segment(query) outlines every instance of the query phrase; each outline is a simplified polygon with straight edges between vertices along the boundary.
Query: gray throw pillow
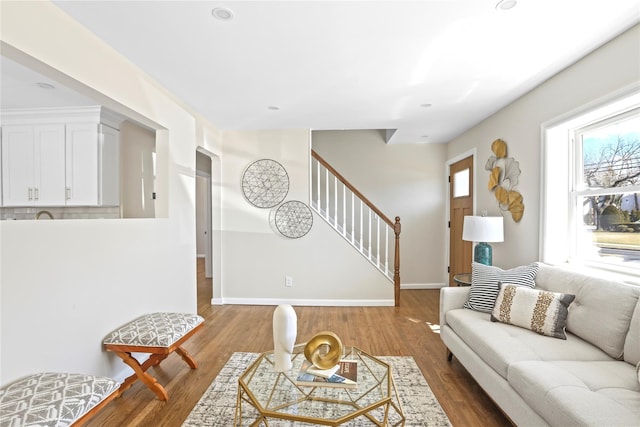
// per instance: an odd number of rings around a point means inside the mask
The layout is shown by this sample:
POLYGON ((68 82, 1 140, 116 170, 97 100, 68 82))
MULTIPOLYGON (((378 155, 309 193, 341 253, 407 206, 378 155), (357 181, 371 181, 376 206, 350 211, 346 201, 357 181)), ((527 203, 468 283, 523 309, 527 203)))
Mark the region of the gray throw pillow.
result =
POLYGON ((538 290, 523 286, 517 286, 509 284, 501 284, 496 303, 491 315, 491 320, 525 328, 546 336, 562 339, 566 339, 565 331, 568 313, 568 307, 575 298, 575 295, 538 290))

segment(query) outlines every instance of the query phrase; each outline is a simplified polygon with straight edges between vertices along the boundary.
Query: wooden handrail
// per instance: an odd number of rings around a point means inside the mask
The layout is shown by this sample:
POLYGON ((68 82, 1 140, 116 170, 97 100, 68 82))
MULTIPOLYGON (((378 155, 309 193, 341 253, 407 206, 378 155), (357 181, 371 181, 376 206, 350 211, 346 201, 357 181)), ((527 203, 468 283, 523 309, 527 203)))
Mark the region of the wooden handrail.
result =
POLYGON ((395 307, 399 307, 400 303, 400 235, 401 231, 400 216, 395 216, 395 223, 385 215, 358 190, 315 151, 311 150, 312 157, 316 160, 332 174, 346 187, 356 196, 366 204, 371 211, 372 211, 390 227, 394 230, 395 237, 394 260, 394 274, 393 278, 394 288, 394 299, 395 307))
POLYGON ((341 182, 360 199, 374 212, 385 222, 394 229, 395 223, 385 215, 346 179, 321 157, 318 153, 311 149, 312 157, 314 158, 323 166, 333 174, 341 182))

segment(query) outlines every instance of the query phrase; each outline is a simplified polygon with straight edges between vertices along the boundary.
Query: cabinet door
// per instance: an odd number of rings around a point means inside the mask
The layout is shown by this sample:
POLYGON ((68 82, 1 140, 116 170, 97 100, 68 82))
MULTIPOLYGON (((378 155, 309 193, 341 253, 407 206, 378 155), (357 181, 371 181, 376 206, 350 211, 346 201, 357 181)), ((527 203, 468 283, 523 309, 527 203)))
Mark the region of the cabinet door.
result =
POLYGON ((108 126, 100 124, 100 204, 104 206, 118 206, 120 198, 120 156, 119 131, 108 126))
POLYGON ((24 206, 33 204, 34 192, 34 134, 32 126, 16 126, 11 125, 2 127, 2 170, 3 202, 3 206, 24 206))
POLYGON ((95 205, 99 204, 98 189, 99 178, 98 147, 98 123, 94 124, 67 124, 66 129, 66 166, 67 206, 84 206, 95 205))
POLYGON ((35 184, 34 195, 34 204, 41 206, 65 205, 65 126, 61 124, 55 124, 53 125, 39 125, 34 127, 34 180, 35 184))

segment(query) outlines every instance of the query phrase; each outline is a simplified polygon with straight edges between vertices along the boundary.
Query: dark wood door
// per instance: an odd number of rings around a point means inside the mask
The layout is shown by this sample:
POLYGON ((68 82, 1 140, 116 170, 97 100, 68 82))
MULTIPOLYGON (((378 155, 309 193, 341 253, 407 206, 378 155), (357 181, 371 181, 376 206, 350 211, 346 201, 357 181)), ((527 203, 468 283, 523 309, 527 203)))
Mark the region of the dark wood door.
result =
POLYGON ((466 273, 471 272, 472 250, 472 242, 462 241, 463 221, 465 215, 473 215, 473 155, 450 165, 449 171, 449 187, 450 221, 449 225, 450 229, 450 249, 449 272, 449 286, 456 286, 452 276, 461 273, 466 273))

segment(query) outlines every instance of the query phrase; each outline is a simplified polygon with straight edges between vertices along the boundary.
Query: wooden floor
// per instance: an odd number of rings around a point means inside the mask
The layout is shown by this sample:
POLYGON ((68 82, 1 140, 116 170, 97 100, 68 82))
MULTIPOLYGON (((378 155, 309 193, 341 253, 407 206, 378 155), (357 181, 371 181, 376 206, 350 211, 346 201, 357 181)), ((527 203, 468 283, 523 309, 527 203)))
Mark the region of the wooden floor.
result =
MULTIPOLYGON (((438 335, 439 290, 402 290, 400 307, 295 307, 298 319, 298 342, 304 342, 317 331, 332 330, 346 343, 360 347, 374 355, 413 356, 434 393, 454 426, 511 426, 509 422, 461 365, 455 360, 447 362, 445 348, 438 335)), ((204 265, 198 261, 198 312, 206 319, 203 329, 188 341, 185 347, 199 363, 198 369, 191 370, 177 354, 173 354, 159 366, 148 371, 166 388, 170 401, 162 402, 139 381, 90 421, 86 426, 142 426, 147 427, 180 426, 209 385, 234 351, 262 352, 273 348, 272 333, 273 306, 211 306, 211 280, 204 278, 204 265)))

